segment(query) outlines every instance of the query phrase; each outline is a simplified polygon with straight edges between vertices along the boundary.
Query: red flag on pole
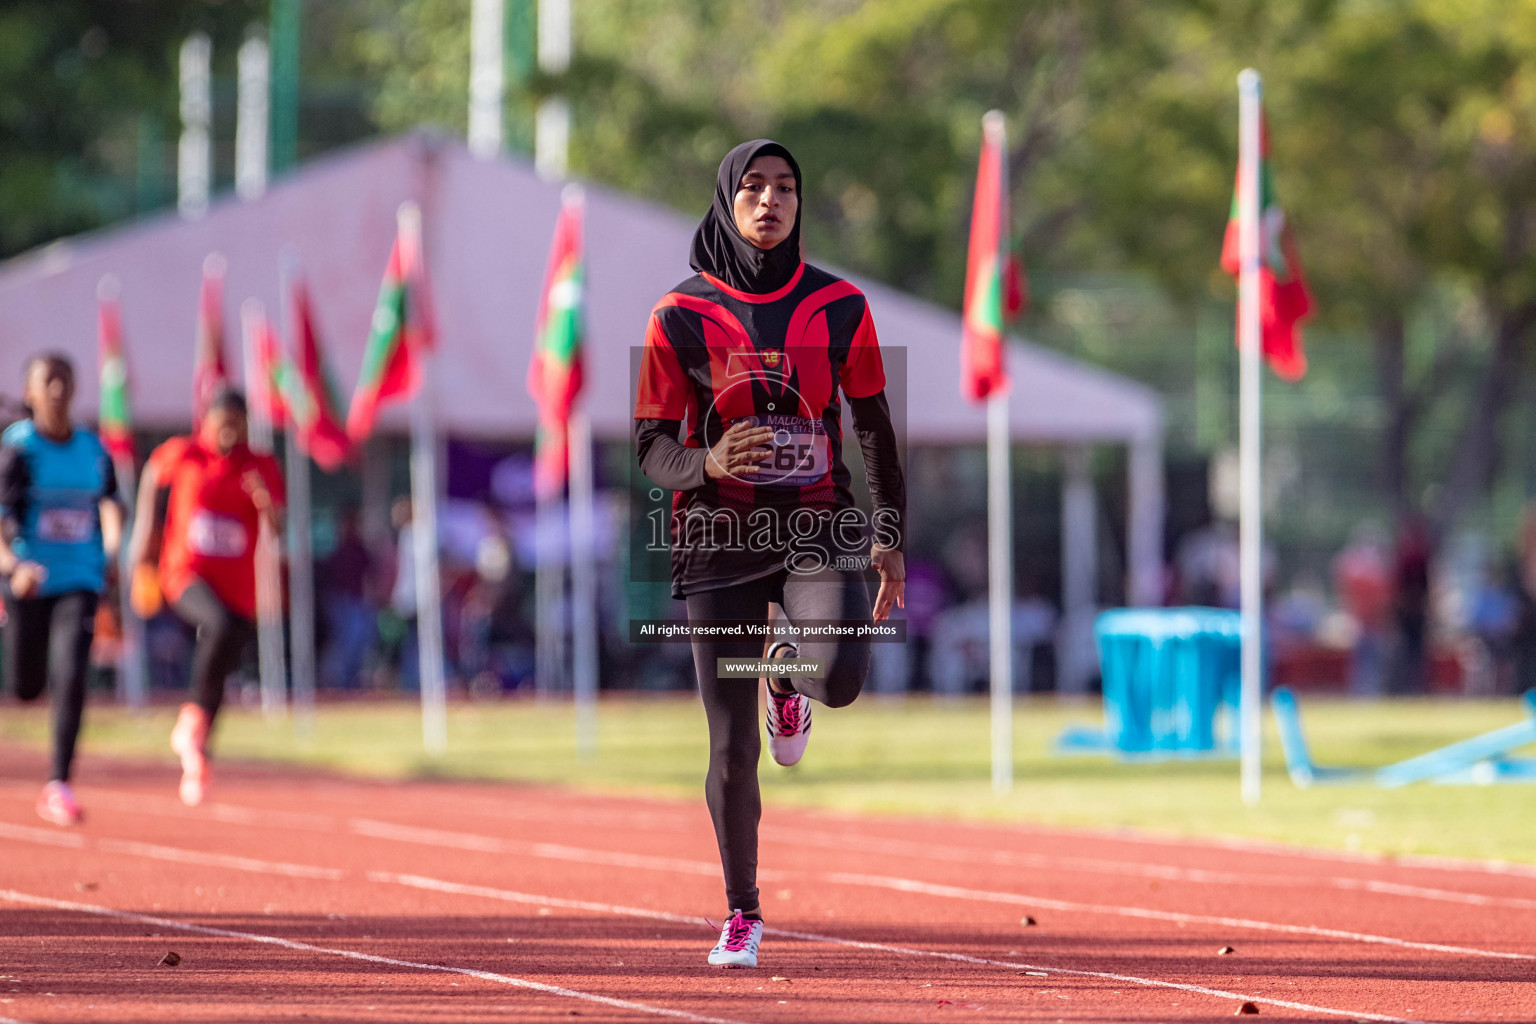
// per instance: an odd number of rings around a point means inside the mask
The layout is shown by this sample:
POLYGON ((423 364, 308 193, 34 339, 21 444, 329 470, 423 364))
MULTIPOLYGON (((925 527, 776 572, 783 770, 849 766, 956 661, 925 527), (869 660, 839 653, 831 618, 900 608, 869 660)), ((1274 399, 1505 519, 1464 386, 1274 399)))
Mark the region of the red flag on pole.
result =
POLYGON ((1003 115, 993 110, 983 120, 984 133, 978 168, 970 234, 963 314, 961 361, 961 392, 971 402, 981 402, 1009 387, 1004 336, 1006 322, 1023 309, 1027 299, 1021 265, 1009 246, 1009 210, 1006 164, 1006 145, 1003 115))
POLYGON ((213 252, 204 261, 199 307, 195 353, 192 406, 194 423, 201 421, 214 395, 220 387, 227 386, 229 378, 224 352, 223 287, 226 264, 222 255, 213 252))
POLYGON ((543 495, 559 494, 564 489, 568 465, 568 426, 572 405, 583 387, 584 291, 585 272, 582 245, 583 198, 578 187, 567 187, 555 229, 535 326, 535 343, 528 376, 528 389, 539 408, 539 434, 536 448, 535 487, 543 495))
MULTIPOLYGON (((1297 381, 1306 374, 1307 364, 1299 325, 1312 313, 1312 297, 1305 281, 1291 229, 1274 193, 1269 158, 1269 136, 1266 120, 1261 122, 1259 179, 1260 233, 1260 313, 1262 328, 1262 351, 1275 373, 1287 381, 1297 381)), ((1240 278, 1241 266, 1239 238, 1239 197, 1235 188, 1221 256, 1221 267, 1235 278, 1240 278)), ((1240 167, 1236 179, 1241 182, 1243 173, 1240 167)))
POLYGON ((123 343, 118 285, 113 277, 102 278, 98 291, 99 370, 100 375, 99 436, 113 461, 133 461, 134 454, 129 395, 129 377, 123 343))
POLYGON ((347 416, 346 431, 353 442, 360 442, 372 433, 380 409, 391 402, 407 401, 417 393, 421 380, 420 357, 435 344, 427 282, 421 242, 419 213, 412 207, 402 209, 396 240, 392 247, 373 317, 361 373, 347 416))
POLYGON ((262 309, 254 301, 249 304, 254 357, 253 378, 248 385, 248 400, 253 411, 261 409, 273 427, 282 427, 286 419, 284 396, 287 377, 291 370, 276 331, 262 309))
POLYGON ((323 359, 313 320, 307 289, 299 276, 294 275, 291 286, 292 371, 284 375, 283 396, 293 428, 293 434, 301 450, 328 472, 333 472, 345 462, 351 450, 351 443, 339 410, 340 404, 331 374, 323 359))

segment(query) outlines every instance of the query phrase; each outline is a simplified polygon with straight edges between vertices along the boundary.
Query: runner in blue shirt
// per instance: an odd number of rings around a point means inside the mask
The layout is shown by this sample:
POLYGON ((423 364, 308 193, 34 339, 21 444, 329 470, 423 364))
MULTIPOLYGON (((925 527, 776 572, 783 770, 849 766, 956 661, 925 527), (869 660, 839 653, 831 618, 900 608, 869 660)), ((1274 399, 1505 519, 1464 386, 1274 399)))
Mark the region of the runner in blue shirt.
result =
POLYGON ((53 713, 53 761, 51 778, 37 800, 38 814, 59 825, 72 825, 81 821, 81 811, 68 782, 82 717, 95 617, 109 559, 118 550, 124 518, 111 461, 96 434, 71 423, 70 408, 75 391, 74 367, 63 354, 45 353, 28 360, 23 396, 31 416, 8 427, 0 437, 0 574, 5 605, 4 676, 21 700, 35 700, 51 682, 53 713))

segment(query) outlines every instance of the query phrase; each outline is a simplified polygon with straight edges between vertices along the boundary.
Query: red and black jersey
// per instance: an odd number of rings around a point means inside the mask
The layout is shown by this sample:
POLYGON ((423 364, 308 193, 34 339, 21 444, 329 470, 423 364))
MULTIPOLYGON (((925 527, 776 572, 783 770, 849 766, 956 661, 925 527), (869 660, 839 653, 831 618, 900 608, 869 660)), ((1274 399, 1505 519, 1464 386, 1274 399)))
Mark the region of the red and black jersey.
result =
POLYGON ((675 492, 672 534, 674 594, 757 579, 784 567, 785 548, 751 538, 753 523, 784 525, 796 510, 829 511, 855 507, 843 454, 841 394, 852 400, 880 394, 886 382, 876 334, 866 299, 856 286, 804 262, 784 287, 767 295, 741 292, 704 273, 689 278, 660 300, 650 317, 637 385, 636 420, 683 421, 689 449, 710 449, 733 422, 750 417, 775 430, 770 456, 756 476, 717 480, 704 476, 697 486, 675 492), (724 512, 717 524, 706 517, 717 510, 724 512), (738 533, 725 520, 734 514, 738 533))

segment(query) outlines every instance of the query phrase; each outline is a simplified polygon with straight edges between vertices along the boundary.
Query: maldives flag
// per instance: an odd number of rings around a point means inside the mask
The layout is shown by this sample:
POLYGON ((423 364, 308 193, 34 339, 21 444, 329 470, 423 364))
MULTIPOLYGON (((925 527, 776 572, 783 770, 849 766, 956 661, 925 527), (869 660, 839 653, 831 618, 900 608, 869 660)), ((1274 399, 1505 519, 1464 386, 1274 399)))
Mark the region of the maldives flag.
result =
POLYGON ((134 456, 129 397, 127 364, 124 352, 117 282, 109 277, 103 279, 98 290, 98 330, 100 387, 99 436, 113 461, 132 461, 134 456))
POLYGON ((585 274, 582 246, 583 197, 577 188, 566 191, 555 230, 535 325, 535 343, 528 374, 528 389, 539 408, 539 430, 536 448, 535 487, 539 495, 557 495, 564 489, 568 465, 568 426, 571 408, 583 385, 584 286, 585 274))
MULTIPOLYGON (((1262 329, 1262 351, 1278 376, 1289 381, 1300 380, 1305 374, 1307 366, 1299 325, 1312 312, 1312 298, 1305 281, 1291 230, 1274 194, 1269 159, 1269 135, 1266 120, 1261 123, 1260 203, 1260 313, 1262 329)), ((1221 254, 1221 266, 1228 273, 1240 279, 1241 269, 1238 187, 1235 187, 1221 254)), ((1236 177, 1240 187, 1244 172, 1240 166, 1236 177)))
POLYGON ((223 291, 225 260, 219 253, 212 253, 205 259, 199 305, 193 380, 193 424, 201 422, 215 393, 229 383, 227 364, 224 356, 223 291))
POLYGON ((290 303, 292 322, 293 356, 288 373, 282 374, 282 392, 293 434, 301 450, 328 472, 333 472, 345 462, 351 450, 351 442, 339 411, 340 404, 331 374, 323 361, 314 324, 307 290, 301 278, 295 276, 292 281, 290 303))
POLYGON ((1022 311, 1027 300, 1021 265, 1010 249, 1005 127, 1002 113, 994 111, 986 115, 973 207, 963 310, 961 360, 961 391, 968 400, 976 403, 1007 390, 1010 382, 1006 367, 1004 331, 1008 321, 1022 311))
POLYGON ((346 431, 352 442, 360 442, 372 433, 380 408, 392 402, 409 400, 419 391, 421 375, 420 359, 433 345, 430 305, 421 246, 419 213, 412 207, 402 209, 397 233, 374 312, 360 376, 347 416, 346 431))
POLYGON ((252 411, 262 410, 271 426, 282 427, 287 419, 284 398, 288 376, 292 371, 276 331, 266 316, 265 311, 257 301, 251 300, 246 307, 254 357, 254 378, 248 385, 248 398, 252 411))

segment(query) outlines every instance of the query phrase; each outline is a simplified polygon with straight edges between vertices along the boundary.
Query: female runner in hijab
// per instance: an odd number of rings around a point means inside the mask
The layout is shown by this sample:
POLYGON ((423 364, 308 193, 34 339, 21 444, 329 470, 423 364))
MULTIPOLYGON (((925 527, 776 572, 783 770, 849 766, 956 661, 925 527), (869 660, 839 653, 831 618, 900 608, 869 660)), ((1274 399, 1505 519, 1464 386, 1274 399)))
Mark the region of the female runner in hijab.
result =
POLYGON ((672 594, 686 601, 690 624, 723 624, 738 632, 694 637, 692 653, 711 738, 706 793, 724 869, 728 916, 708 962, 722 966, 755 967, 763 926, 756 880, 759 797, 758 679, 720 677, 719 659, 782 660, 785 664, 766 681, 769 752, 783 766, 798 762, 809 738, 812 699, 833 708, 849 705, 860 693, 869 665, 869 637, 824 634, 797 644, 761 641, 772 603, 796 626, 881 621, 903 601, 904 480, 887 402, 881 354, 865 297, 856 287, 800 259, 801 173, 788 149, 770 140, 755 140, 732 149, 720 166, 714 198, 693 239, 690 264, 698 272, 661 299, 649 319, 635 411, 638 464, 651 481, 675 492, 671 526, 672 594), (849 402, 875 508, 871 518, 856 509, 842 455, 841 394, 849 402), (864 567, 878 571, 881 586, 871 609, 864 567))

